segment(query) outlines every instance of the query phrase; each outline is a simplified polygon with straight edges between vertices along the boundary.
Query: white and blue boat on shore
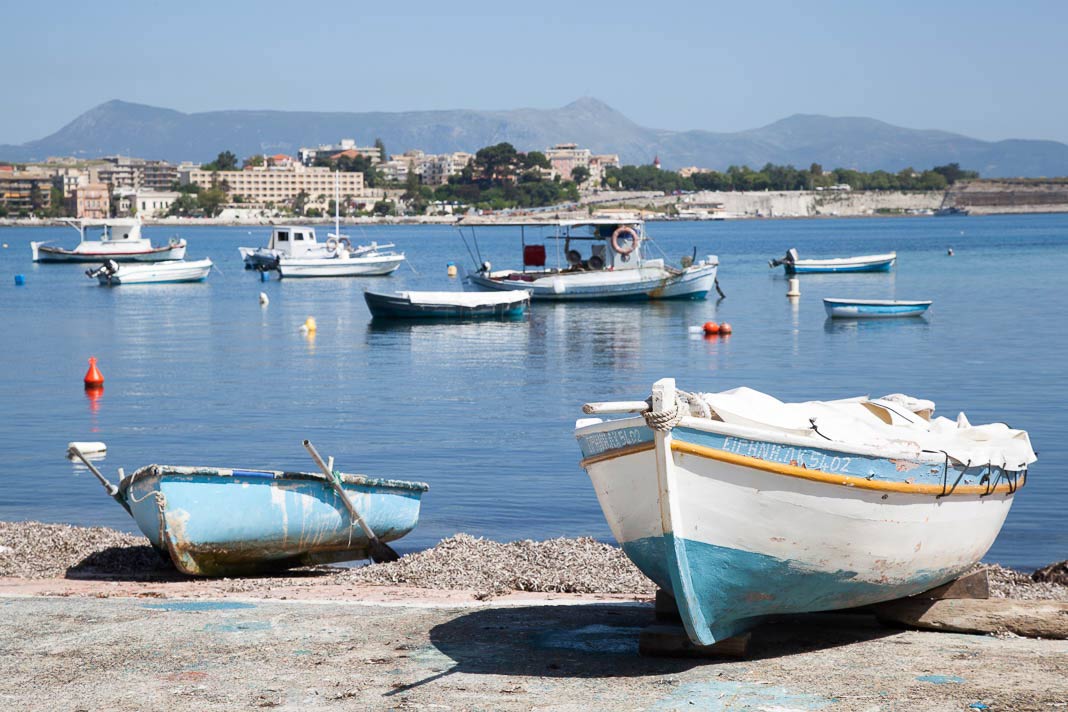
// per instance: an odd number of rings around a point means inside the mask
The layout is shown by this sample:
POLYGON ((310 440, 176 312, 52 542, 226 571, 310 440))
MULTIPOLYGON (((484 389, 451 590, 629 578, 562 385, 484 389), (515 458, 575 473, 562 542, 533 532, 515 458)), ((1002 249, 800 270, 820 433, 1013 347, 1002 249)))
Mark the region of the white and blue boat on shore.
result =
POLYGON ((933 301, 883 300, 831 298, 823 298, 824 306, 828 316, 832 318, 897 318, 923 316, 931 305, 933 301))
MULTIPOLYGON (((688 255, 679 267, 667 264, 663 258, 649 258, 645 251, 649 240, 642 220, 592 218, 583 220, 514 224, 520 231, 524 265, 518 269, 494 270, 488 261, 481 261, 477 271, 469 274, 466 280, 477 289, 485 291, 527 291, 535 301, 704 299, 716 285, 718 258, 711 254, 698 261, 688 255), (526 231, 549 230, 544 242, 527 243, 526 231)), ((475 250, 479 250, 472 226, 471 232, 475 250)))
POLYGON ((384 549, 389 561, 397 555, 383 544, 408 534, 418 523, 421 497, 429 489, 425 483, 376 478, 333 471, 333 457, 327 466, 307 443, 323 471, 315 473, 244 469, 150 465, 121 478, 117 486, 109 483, 87 459, 72 447, 71 454, 83 461, 117 502, 124 507, 156 550, 168 556, 181 573, 204 576, 248 575, 301 566, 374 558, 384 549))
POLYGON ((783 258, 769 260, 769 266, 773 268, 782 265, 786 274, 827 273, 886 272, 890 271, 896 260, 896 252, 881 254, 836 258, 810 259, 800 259, 796 249, 791 247, 783 258))
POLYGON ((688 634, 694 644, 709 645, 753 628, 768 616, 849 608, 915 595, 961 576, 984 556, 996 537, 1035 457, 1026 432, 998 424, 971 426, 963 414, 955 421, 931 417, 935 404, 901 395, 822 402, 786 403, 746 388, 710 394, 676 392, 673 378, 657 381, 648 401, 586 404, 586 414, 630 414, 619 419, 583 418, 575 426, 583 461, 611 530, 629 558, 676 601, 688 634))

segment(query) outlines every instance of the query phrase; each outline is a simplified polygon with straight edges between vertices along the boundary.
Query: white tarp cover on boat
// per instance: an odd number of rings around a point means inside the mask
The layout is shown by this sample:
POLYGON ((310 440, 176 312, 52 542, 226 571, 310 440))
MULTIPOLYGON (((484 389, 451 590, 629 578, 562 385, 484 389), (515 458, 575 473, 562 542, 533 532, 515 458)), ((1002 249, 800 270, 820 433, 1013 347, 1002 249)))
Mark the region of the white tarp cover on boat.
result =
POLYGON ((456 292, 404 291, 397 293, 401 298, 405 298, 414 304, 432 304, 467 307, 474 307, 513 303, 521 301, 529 296, 528 292, 521 290, 506 292, 456 292))
MULTIPOLYGON (((768 431, 772 440, 775 432, 809 436, 821 441, 825 437, 834 442, 895 453, 945 452, 955 461, 973 466, 991 465, 1011 470, 1021 470, 1037 459, 1025 431, 1012 429, 1001 423, 972 426, 962 412, 956 421, 941 417, 928 420, 917 413, 924 411, 934 412, 933 402, 898 394, 872 399, 865 396, 840 400, 785 403, 771 396, 749 388, 742 387, 718 393, 696 394, 724 422, 768 431)), ((695 416, 701 407, 690 406, 695 416)))

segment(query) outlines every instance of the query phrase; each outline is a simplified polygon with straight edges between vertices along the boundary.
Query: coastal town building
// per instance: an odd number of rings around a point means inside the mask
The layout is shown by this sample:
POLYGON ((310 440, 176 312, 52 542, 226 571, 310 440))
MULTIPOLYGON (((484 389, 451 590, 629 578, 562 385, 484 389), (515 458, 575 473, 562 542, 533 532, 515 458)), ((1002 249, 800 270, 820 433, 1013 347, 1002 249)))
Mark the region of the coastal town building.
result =
POLYGON ((119 206, 120 214, 125 215, 137 215, 143 218, 154 218, 166 215, 172 205, 179 197, 181 193, 174 191, 136 190, 122 193, 119 206))
POLYGON ((301 147, 298 152, 298 156, 301 163, 307 166, 313 165, 317 158, 325 158, 334 159, 344 154, 350 157, 363 156, 369 159, 373 165, 381 164, 385 159, 379 146, 358 146, 354 139, 341 139, 338 144, 323 144, 313 148, 301 147))
POLYGON ((107 184, 101 183, 85 183, 74 187, 66 198, 65 203, 67 213, 73 217, 91 219, 103 219, 109 217, 111 193, 107 184))
MULTIPOLYGON (((313 208, 326 211, 335 193, 335 171, 325 167, 307 166, 294 160, 280 165, 249 166, 242 170, 230 171, 209 171, 190 164, 182 164, 179 168, 179 181, 183 184, 192 184, 206 190, 215 187, 220 187, 231 196, 240 196, 245 202, 277 206, 286 205, 292 206, 302 201, 305 208, 313 208)), ((338 172, 340 195, 348 200, 364 196, 364 175, 358 172, 338 172)))
POLYGON ((23 213, 30 214, 49 209, 51 205, 52 176, 43 172, 16 170, 11 166, 0 166, 0 205, 9 213, 23 213))
POLYGON ((422 184, 430 186, 438 186, 445 185, 450 177, 459 174, 474 158, 474 154, 463 152, 455 152, 446 154, 424 156, 418 167, 422 184))
POLYGON ((589 182, 594 185, 600 184, 608 167, 620 167, 619 155, 613 154, 593 154, 591 150, 586 148, 580 148, 574 143, 562 143, 546 149, 545 154, 550 164, 553 177, 559 176, 563 180, 571 180, 574 169, 581 167, 589 171, 589 182))
POLYGON ((118 188, 144 189, 162 191, 169 190, 177 179, 177 167, 165 161, 151 160, 121 156, 110 156, 104 158, 102 163, 90 167, 90 182, 108 184, 113 191, 118 188))

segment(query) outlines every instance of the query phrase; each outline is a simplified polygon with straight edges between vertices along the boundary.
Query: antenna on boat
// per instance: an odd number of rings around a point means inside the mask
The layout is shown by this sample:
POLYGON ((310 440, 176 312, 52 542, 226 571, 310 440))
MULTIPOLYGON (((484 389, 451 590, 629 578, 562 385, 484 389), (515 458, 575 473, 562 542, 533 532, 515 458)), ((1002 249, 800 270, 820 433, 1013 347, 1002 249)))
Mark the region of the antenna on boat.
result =
POLYGON ((339 216, 339 204, 340 200, 339 187, 339 179, 340 171, 335 169, 335 237, 340 239, 339 216))

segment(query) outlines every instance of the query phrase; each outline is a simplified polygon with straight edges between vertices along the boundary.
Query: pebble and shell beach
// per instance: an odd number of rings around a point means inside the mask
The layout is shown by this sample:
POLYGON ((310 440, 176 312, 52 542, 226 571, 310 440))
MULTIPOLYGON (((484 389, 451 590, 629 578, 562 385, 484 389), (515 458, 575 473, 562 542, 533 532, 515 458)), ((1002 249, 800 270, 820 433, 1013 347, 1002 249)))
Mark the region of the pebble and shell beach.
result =
MULTIPOLYGON (((656 586, 637 570, 618 547, 587 538, 560 538, 543 541, 530 540, 501 543, 457 533, 427 550, 409 554, 394 563, 355 567, 317 567, 269 576, 230 579, 233 590, 251 593, 277 585, 280 579, 290 585, 315 586, 324 583, 357 583, 387 586, 393 585, 427 589, 474 591, 482 599, 514 592, 569 593, 653 595, 656 586)), ((183 578, 140 537, 110 529, 30 522, 0 522, 0 577, 28 579, 61 578, 183 578)), ((1025 600, 1068 600, 1068 561, 1029 574, 995 565, 981 565, 988 569, 992 597, 1025 600)))

